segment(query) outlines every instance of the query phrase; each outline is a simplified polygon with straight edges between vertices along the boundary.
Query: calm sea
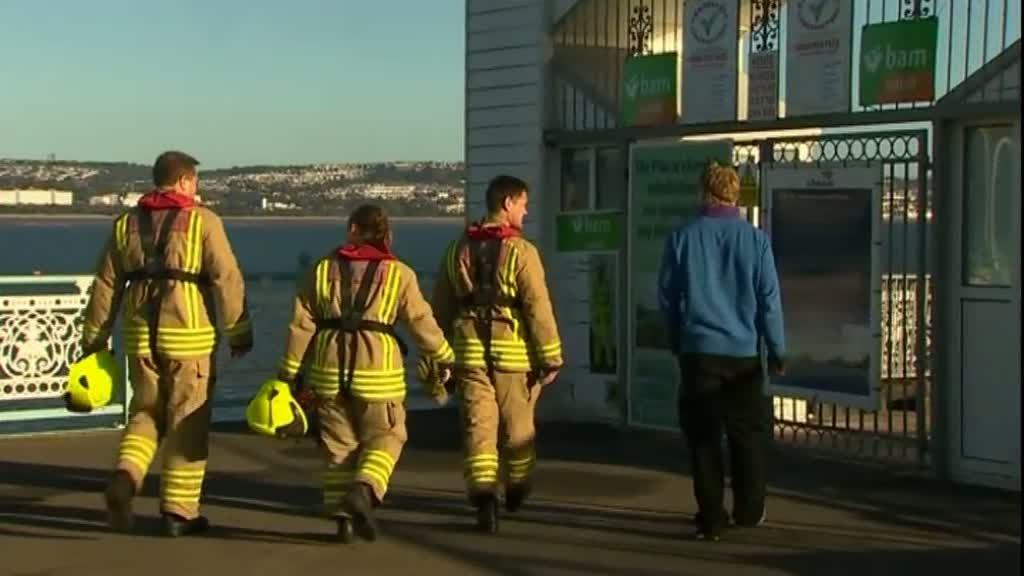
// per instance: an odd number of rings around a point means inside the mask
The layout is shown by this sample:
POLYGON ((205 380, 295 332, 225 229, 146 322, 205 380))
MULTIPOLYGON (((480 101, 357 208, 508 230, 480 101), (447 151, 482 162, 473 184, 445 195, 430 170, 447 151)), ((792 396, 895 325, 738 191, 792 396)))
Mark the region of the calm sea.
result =
MULTIPOLYGON (((246 279, 248 296, 256 334, 256 346, 250 355, 240 360, 228 360, 225 349, 221 351, 220 372, 216 393, 218 420, 238 418, 240 409, 263 380, 273 375, 282 350, 291 307, 295 279, 303 260, 315 260, 344 241, 345 224, 343 220, 313 219, 239 219, 225 218, 226 230, 246 279)), ((30 219, 0 219, 0 276, 34 274, 91 274, 98 255, 111 231, 112 220, 42 217, 30 219)), ((393 222, 395 238, 394 250, 403 261, 417 271, 422 289, 428 299, 444 248, 461 232, 462 219, 398 219, 393 222)), ((423 404, 418 385, 410 378, 411 402, 423 404)), ((407 365, 415 360, 414 348, 407 359, 407 365)))

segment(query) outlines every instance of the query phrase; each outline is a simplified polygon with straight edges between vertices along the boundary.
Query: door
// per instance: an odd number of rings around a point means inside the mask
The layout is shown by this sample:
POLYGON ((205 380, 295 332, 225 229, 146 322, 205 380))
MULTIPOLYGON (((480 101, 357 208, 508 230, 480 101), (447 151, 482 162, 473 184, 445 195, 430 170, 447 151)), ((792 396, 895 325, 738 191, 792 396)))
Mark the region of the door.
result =
POLYGON ((950 217, 946 220, 952 253, 944 303, 950 322, 946 336, 950 353, 949 446, 951 473, 957 481, 1020 490, 1020 389, 1021 385, 1020 230, 1021 218, 1020 153, 1020 118, 954 124, 950 133, 950 217))

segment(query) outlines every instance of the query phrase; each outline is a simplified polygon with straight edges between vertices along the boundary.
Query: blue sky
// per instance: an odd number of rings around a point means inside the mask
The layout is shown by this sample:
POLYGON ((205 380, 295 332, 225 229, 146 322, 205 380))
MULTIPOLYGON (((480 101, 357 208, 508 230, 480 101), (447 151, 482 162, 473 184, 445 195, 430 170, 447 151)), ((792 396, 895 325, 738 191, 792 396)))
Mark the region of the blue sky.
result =
POLYGON ((149 162, 163 149, 178 148, 195 154, 207 169, 237 165, 400 160, 461 160, 463 155, 464 2, 458 0, 3 0, 0 44, 0 158, 43 158, 52 153, 59 159, 149 162))

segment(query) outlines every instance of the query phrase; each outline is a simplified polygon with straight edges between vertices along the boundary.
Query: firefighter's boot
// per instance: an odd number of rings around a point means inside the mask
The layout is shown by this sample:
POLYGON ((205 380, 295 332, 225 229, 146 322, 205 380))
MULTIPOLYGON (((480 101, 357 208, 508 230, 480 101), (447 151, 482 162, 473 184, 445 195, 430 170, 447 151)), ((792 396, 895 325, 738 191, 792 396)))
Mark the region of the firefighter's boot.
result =
POLYGON ((505 507, 508 512, 513 513, 518 511, 527 498, 531 490, 529 484, 523 483, 521 484, 511 484, 506 488, 505 499, 505 507))
POLYGON ((114 475, 105 492, 105 499, 108 516, 108 523, 113 530, 120 532, 130 532, 134 523, 132 507, 132 501, 135 495, 135 483, 126 471, 118 470, 114 475))
POLYGON ((207 531, 209 527, 209 522, 206 517, 201 516, 191 519, 184 518, 172 513, 164 513, 162 516, 162 529, 164 536, 175 538, 188 535, 199 534, 207 531))
POLYGON ((337 525, 337 531, 336 536, 338 541, 345 544, 351 543, 354 539, 354 534, 352 518, 346 515, 340 515, 335 518, 337 525))
POLYGON ((368 541, 376 541, 377 533, 377 527, 373 509, 374 505, 374 498, 371 488, 363 483, 357 483, 346 496, 342 503, 342 509, 344 513, 350 516, 355 533, 361 538, 368 541))
POLYGON ((477 509, 477 528, 482 532, 489 534, 497 534, 499 526, 498 499, 493 493, 484 493, 477 496, 475 502, 477 509))

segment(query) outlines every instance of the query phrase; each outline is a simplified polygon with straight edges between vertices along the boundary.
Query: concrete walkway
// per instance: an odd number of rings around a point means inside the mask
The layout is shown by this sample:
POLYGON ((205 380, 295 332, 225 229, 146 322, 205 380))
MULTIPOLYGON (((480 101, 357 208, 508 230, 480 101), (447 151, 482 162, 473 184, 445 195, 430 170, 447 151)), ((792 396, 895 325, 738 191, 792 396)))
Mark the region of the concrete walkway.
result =
POLYGON ((471 511, 462 492, 457 423, 451 411, 413 412, 410 422, 411 442, 395 473, 392 491, 381 513, 383 538, 375 544, 342 545, 331 542, 333 525, 311 515, 319 496, 316 484, 318 462, 315 444, 265 440, 236 427, 220 427, 213 437, 204 511, 215 525, 207 536, 170 540, 156 536, 157 478, 151 476, 137 506, 136 535, 117 535, 107 532, 100 494, 116 451, 117 431, 0 439, 0 575, 174 574, 369 575, 413 574, 606 575, 804 575, 1019 574, 1020 495, 940 484, 914 474, 813 458, 788 449, 773 455, 767 526, 729 532, 719 544, 685 540, 692 527, 693 497, 679 441, 671 436, 582 425, 549 425, 541 428, 536 494, 526 510, 504 518, 500 536, 475 534, 471 511))

